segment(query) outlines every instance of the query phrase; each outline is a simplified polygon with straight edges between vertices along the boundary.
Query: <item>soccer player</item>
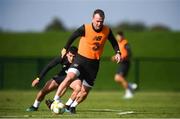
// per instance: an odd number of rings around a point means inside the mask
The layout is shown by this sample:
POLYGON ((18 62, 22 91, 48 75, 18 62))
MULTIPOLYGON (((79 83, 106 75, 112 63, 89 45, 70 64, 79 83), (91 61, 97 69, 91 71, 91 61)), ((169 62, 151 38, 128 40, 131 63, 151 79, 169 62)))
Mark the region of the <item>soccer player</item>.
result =
MULTIPOLYGON (((126 79, 126 77, 128 73, 130 67, 130 63, 131 51, 130 46, 127 40, 124 36, 124 33, 121 31, 119 31, 116 36, 116 40, 118 41, 119 49, 120 47, 122 60, 118 65, 119 65, 118 68, 117 73, 116 73, 114 78, 116 82, 120 85, 125 89, 125 93, 124 97, 125 99, 129 99, 133 97, 133 92, 131 91, 133 91, 135 87, 131 86, 133 85, 129 83, 128 82, 126 79)), ((113 62, 115 60, 114 55, 112 58, 113 62)), ((134 85, 136 84, 132 84, 134 85)))
POLYGON ((72 114, 76 113, 75 107, 84 100, 85 100, 89 92, 93 86, 98 72, 100 59, 101 56, 103 51, 104 45, 107 40, 108 39, 112 46, 115 51, 115 60, 119 63, 121 59, 121 57, 119 47, 117 42, 110 28, 102 23, 104 23, 105 16, 104 11, 100 9, 96 9, 93 14, 92 19, 92 23, 86 24, 83 25, 76 30, 71 36, 65 46, 62 50, 61 52, 62 56, 66 53, 66 51, 77 38, 80 37, 79 45, 78 49, 78 53, 76 56, 74 61, 68 70, 68 71, 67 75, 65 79, 59 86, 54 98, 55 101, 60 101, 60 94, 69 86, 71 82, 79 76, 79 77, 82 81, 81 91, 78 94, 75 100, 71 100, 70 104, 68 108, 72 114))
MULTIPOLYGON (((32 82, 32 87, 33 87, 39 84, 39 82, 43 79, 47 72, 58 64, 61 64, 62 66, 62 68, 60 72, 47 82, 43 88, 41 89, 37 95, 33 105, 26 109, 26 111, 30 112, 33 111, 37 111, 38 107, 40 106, 40 102, 43 101, 44 97, 50 92, 58 88, 59 84, 63 81, 66 76, 66 72, 72 63, 76 54, 78 49, 75 47, 73 46, 69 48, 66 54, 63 58, 61 57, 57 57, 52 60, 41 72, 39 76, 32 82)), ((73 99, 75 99, 77 95, 81 88, 81 82, 78 78, 71 83, 70 88, 74 89, 73 90, 73 92, 70 98, 73 99)), ((62 96, 64 94, 64 90, 60 95, 62 96)))

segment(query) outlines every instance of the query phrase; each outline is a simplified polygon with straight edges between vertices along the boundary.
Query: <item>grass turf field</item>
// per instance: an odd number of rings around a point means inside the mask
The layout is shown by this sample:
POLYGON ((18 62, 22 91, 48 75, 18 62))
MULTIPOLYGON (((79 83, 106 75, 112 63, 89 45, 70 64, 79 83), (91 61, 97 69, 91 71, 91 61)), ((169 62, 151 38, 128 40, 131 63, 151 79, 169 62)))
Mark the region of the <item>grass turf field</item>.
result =
MULTIPOLYGON (((77 110, 77 114, 73 115, 67 114, 69 113, 65 113, 62 115, 53 115, 47 108, 44 102, 42 102, 38 112, 25 112, 25 109, 32 104, 34 100, 34 96, 36 95, 37 91, 0 91, 0 118, 30 118, 28 117, 37 118, 51 118, 49 117, 56 118, 180 118, 180 93, 178 92, 137 92, 134 99, 130 100, 123 100, 122 98, 123 94, 121 92, 113 91, 92 91, 85 102, 78 106, 77 110)), ((54 92, 50 94, 45 98, 49 98, 53 97, 54 93, 54 92)), ((65 101, 66 100, 68 95, 69 95, 69 91, 64 97, 63 100, 65 101)))

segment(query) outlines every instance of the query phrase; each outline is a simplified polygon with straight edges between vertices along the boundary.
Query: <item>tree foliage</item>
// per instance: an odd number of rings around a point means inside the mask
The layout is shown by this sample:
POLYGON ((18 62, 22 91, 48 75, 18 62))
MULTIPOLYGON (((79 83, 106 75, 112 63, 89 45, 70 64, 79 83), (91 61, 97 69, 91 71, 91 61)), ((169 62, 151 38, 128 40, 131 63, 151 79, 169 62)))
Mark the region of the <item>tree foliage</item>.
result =
POLYGON ((164 25, 160 24, 155 24, 157 25, 153 25, 150 29, 152 31, 169 31, 172 30, 168 27, 164 25))
POLYGON ((166 26, 161 24, 157 24, 152 26, 147 26, 142 22, 130 22, 124 21, 126 22, 122 22, 116 25, 114 28, 116 30, 131 31, 170 31, 171 29, 170 28, 166 26))
POLYGON ((50 24, 49 24, 45 27, 45 31, 66 31, 66 29, 62 21, 59 19, 55 17, 50 24))
POLYGON ((131 23, 129 22, 122 22, 120 23, 114 28, 117 29, 129 31, 142 31, 147 30, 147 28, 144 23, 140 22, 131 23))

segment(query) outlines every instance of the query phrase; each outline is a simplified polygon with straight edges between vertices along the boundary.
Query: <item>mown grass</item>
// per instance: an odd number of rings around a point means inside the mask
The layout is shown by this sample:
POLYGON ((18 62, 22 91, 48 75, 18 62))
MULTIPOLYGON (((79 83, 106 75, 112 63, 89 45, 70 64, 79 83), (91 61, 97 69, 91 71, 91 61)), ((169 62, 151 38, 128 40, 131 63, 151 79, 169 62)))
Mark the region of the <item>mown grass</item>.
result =
MULTIPOLYGON (((77 109, 77 114, 73 115, 69 114, 70 113, 65 113, 62 115, 54 115, 51 111, 50 112, 43 101, 40 107, 38 112, 26 112, 25 109, 30 106, 33 102, 34 100, 34 96, 36 95, 37 91, 14 91, 8 90, 10 91, 0 91, 0 118, 6 118, 10 117, 21 118, 30 118, 28 117, 37 118, 92 118, 180 118, 180 93, 178 92, 137 92, 134 98, 130 100, 126 100, 122 99, 123 94, 121 93, 123 92, 111 91, 92 91, 88 97, 86 101, 79 105, 77 109)), ((50 93, 46 98, 53 98, 54 93, 50 93)), ((69 96, 69 92, 63 98, 64 102, 66 101, 68 96, 69 96)))

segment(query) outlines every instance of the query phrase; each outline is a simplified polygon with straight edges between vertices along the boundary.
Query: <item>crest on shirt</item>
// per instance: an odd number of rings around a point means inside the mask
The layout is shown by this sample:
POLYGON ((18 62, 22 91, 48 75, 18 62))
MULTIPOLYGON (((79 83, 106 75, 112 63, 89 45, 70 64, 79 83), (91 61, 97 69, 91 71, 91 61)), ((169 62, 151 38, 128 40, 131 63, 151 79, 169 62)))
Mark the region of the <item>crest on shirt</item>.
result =
POLYGON ((93 40, 100 41, 102 38, 102 36, 95 36, 93 39, 93 40))

